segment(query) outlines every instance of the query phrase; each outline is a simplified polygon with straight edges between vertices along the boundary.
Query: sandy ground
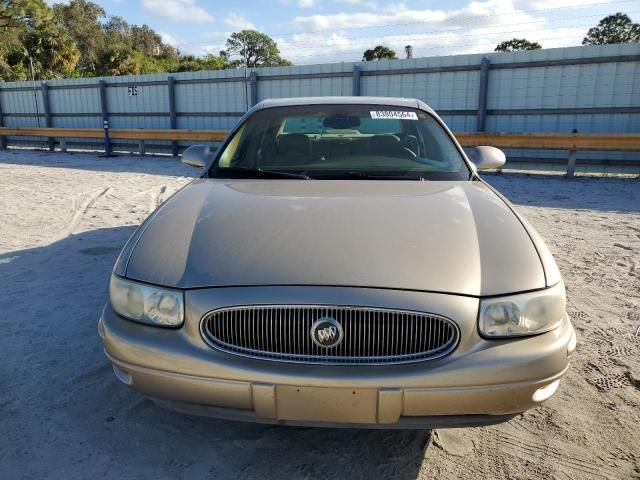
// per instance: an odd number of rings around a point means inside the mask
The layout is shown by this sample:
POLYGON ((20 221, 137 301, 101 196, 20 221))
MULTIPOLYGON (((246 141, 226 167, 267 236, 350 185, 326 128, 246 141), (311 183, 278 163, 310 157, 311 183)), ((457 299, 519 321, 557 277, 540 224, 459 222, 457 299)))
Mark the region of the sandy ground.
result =
POLYGON ((0 478, 319 478, 407 479, 448 478, 524 478, 541 479, 640 478, 640 336, 634 335, 640 324, 640 184, 639 180, 579 179, 569 182, 558 178, 506 175, 487 178, 509 197, 544 236, 557 259, 568 287, 568 309, 580 337, 570 370, 556 396, 541 407, 500 426, 462 430, 412 431, 341 430, 262 426, 186 416, 163 410, 118 383, 104 357, 96 330, 97 317, 106 298, 109 273, 122 244, 140 221, 172 192, 189 181, 194 172, 171 159, 123 157, 107 159, 88 154, 0 151, 0 478))

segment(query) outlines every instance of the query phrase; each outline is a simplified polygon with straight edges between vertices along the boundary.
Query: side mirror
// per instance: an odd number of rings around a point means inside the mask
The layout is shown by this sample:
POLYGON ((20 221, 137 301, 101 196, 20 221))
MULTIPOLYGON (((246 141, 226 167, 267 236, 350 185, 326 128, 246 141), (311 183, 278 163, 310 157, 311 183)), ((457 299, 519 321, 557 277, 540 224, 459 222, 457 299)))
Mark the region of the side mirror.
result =
POLYGON ((490 146, 479 146, 470 149, 468 153, 468 157, 478 170, 496 169, 504 165, 506 161, 506 157, 503 151, 497 148, 490 146))
POLYGON ((181 159, 182 163, 191 166, 198 168, 204 168, 209 162, 212 159, 214 151, 212 151, 211 147, 204 145, 195 145, 186 149, 183 153, 181 159))

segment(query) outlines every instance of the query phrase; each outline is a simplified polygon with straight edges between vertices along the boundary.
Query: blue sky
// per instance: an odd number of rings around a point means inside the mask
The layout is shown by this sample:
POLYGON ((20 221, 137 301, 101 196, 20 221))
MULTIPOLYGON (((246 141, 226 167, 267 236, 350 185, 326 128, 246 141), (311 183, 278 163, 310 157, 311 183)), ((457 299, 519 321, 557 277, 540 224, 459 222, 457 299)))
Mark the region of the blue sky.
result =
POLYGON ((186 53, 202 54, 207 52, 218 53, 229 33, 245 28, 253 28, 267 33, 276 40, 284 57, 298 64, 321 63, 359 60, 364 50, 379 44, 389 46, 401 54, 404 46, 411 43, 416 57, 492 51, 498 42, 515 37, 523 37, 540 42, 545 48, 579 45, 586 31, 606 15, 620 11, 628 13, 636 22, 640 19, 640 2, 633 0, 480 0, 421 1, 407 0, 400 2, 376 0, 274 0, 270 1, 226 0, 92 0, 101 4, 110 15, 120 15, 133 24, 147 24, 162 34, 164 39, 186 53))

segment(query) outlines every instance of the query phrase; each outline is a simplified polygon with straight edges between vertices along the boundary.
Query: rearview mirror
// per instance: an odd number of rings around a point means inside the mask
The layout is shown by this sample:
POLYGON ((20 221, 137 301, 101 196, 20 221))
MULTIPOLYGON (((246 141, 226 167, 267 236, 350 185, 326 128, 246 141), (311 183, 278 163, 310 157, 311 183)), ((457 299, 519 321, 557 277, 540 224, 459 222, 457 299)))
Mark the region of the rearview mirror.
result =
POLYGON ((323 126, 326 128, 343 130, 348 129, 352 129, 361 125, 360 117, 342 114, 337 114, 332 116, 326 117, 323 122, 323 126))
POLYGON ((183 153, 181 159, 182 163, 191 166, 198 168, 204 168, 209 162, 213 158, 214 150, 212 151, 211 147, 204 145, 195 145, 186 149, 183 153))
POLYGON ((486 170, 499 168, 504 165, 506 161, 506 157, 503 151, 497 148, 490 146, 480 146, 469 149, 468 157, 478 170, 486 170))

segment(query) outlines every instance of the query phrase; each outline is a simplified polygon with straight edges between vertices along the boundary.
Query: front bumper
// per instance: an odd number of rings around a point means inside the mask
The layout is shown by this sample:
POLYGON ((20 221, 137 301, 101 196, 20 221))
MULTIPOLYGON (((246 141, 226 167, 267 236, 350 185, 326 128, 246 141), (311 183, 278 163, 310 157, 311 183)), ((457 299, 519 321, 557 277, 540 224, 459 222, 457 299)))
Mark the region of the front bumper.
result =
POLYGON ((188 413, 261 422, 301 425, 348 426, 396 428, 485 425, 504 421, 540 403, 539 389, 555 383, 568 369, 568 357, 575 345, 575 333, 568 319, 558 329, 538 336, 511 340, 485 340, 478 335, 476 327, 478 299, 430 293, 384 291, 374 292, 370 289, 290 287, 258 287, 254 288, 209 289, 187 292, 185 325, 176 331, 133 323, 120 317, 107 304, 99 322, 106 352, 120 380, 163 405, 188 413), (300 304, 345 304, 414 309, 442 314, 459 323, 461 330, 461 341, 455 352, 442 359, 403 365, 330 365, 292 364, 241 357, 211 349, 199 336, 199 320, 206 312, 223 306, 244 304, 249 297, 256 304, 290 302, 292 297, 300 304))

